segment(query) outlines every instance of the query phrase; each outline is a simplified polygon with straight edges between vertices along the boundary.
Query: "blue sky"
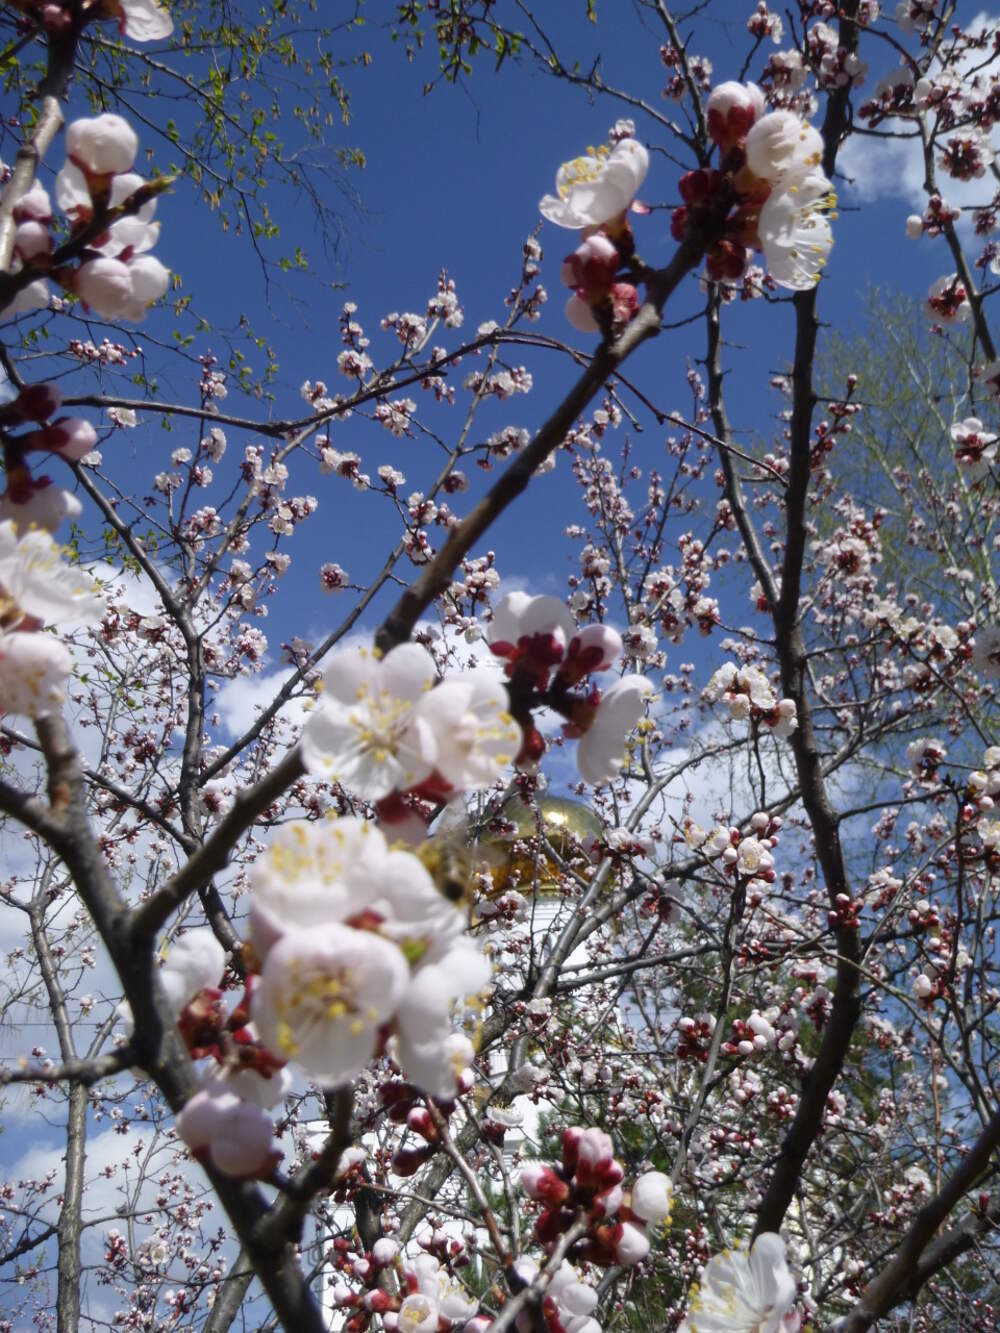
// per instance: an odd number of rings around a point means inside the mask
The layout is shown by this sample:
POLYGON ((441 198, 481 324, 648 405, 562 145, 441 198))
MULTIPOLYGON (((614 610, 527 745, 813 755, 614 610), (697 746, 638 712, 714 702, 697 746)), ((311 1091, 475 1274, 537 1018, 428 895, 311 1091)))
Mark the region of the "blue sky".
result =
MULTIPOLYGON (((399 346, 377 326, 389 310, 423 310, 442 266, 455 279, 466 317, 464 328, 439 339, 451 348, 484 320, 504 318, 503 298, 518 277, 521 243, 538 224, 537 200, 551 189, 558 162, 605 138, 609 125, 631 109, 605 97, 592 104, 585 91, 509 60, 497 74, 487 52, 465 86, 421 91, 435 71, 435 52, 426 49, 412 61, 373 24, 354 34, 338 34, 336 50, 346 61, 356 48, 371 51, 372 64, 346 70, 353 117, 348 129, 335 120, 331 141, 359 145, 368 165, 349 177, 361 207, 344 204, 340 253, 328 264, 307 209, 289 195, 271 198, 283 252, 300 243, 310 254, 311 274, 279 279, 266 296, 258 265, 247 244, 220 230, 184 180, 159 205, 164 226, 157 252, 182 278, 181 290, 213 330, 196 338, 192 352, 210 348, 225 362, 228 332, 243 313, 275 349, 280 368, 272 409, 229 394, 226 411, 301 416, 300 382, 323 378, 332 390, 350 387, 336 372, 341 301, 354 300, 377 362, 399 346)), ((867 155, 851 156, 866 183, 864 212, 854 211, 855 192, 843 186, 835 245, 819 302, 823 319, 843 328, 862 317, 861 291, 871 282, 923 291, 948 266, 942 244, 906 242, 902 229, 910 204, 893 190, 913 187, 913 175, 895 153, 891 172, 872 173, 867 155)), ((277 599, 267 631, 274 644, 296 633, 310 636, 346 608, 349 594, 326 603, 317 591, 316 571, 322 560, 337 560, 359 581, 379 566, 398 531, 398 519, 376 497, 359 495, 342 479, 325 477, 305 458, 293 467, 289 492, 316 494, 320 507, 289 548, 295 557, 284 587, 295 595, 277 599)), ((603 78, 670 116, 678 110, 660 96, 665 82, 653 17, 626 5, 599 6, 600 25, 585 23, 582 6, 541 6, 553 25, 553 38, 588 69, 599 51, 603 78)), ((504 577, 554 592, 565 588, 569 548, 561 530, 583 516, 564 456, 489 538, 504 577)), ((739 440, 771 435, 780 403, 767 385, 768 373, 788 366, 794 320, 788 303, 727 310, 729 412, 739 440)), ((685 412, 690 402, 683 375, 704 349, 698 323, 663 335, 640 351, 626 369, 660 407, 685 412)), ((500 424, 534 428, 571 385, 578 372, 558 353, 516 350, 510 359, 533 370, 534 391, 483 410, 471 438, 481 439, 500 424)), ((331 430, 333 446, 358 450, 365 472, 386 461, 407 473, 402 493, 425 488, 440 455, 421 441, 399 440, 355 417, 331 430)), ((134 490, 137 465, 150 474, 168 466, 169 449, 194 442, 195 427, 179 422, 166 437, 150 415, 131 433, 117 432, 104 449, 105 460, 134 490)), ((738 76, 747 48, 743 5, 711 5, 691 49, 712 59, 715 81, 738 76)), ((558 265, 574 243, 573 234, 545 224, 543 277, 551 298, 534 330, 586 349, 591 341, 565 324, 558 265)), ((655 158, 641 196, 653 205, 675 203, 678 168, 655 150, 667 142, 652 118, 631 112, 655 158)), ((652 264, 666 263, 672 251, 666 211, 634 220, 639 252, 652 264)), ((463 419, 461 379, 475 363, 468 360, 453 373, 460 406, 434 412, 428 394, 408 389, 426 422, 452 440, 463 419)), ((634 455, 641 467, 665 466, 662 430, 647 418, 634 455)), ((194 380, 163 357, 159 377, 164 396, 194 402, 194 380)), ((154 366, 151 334, 169 341, 174 320, 158 311, 137 332, 154 366)), ((697 311, 700 295, 692 277, 667 312, 671 321, 697 311)), ((229 430, 230 461, 254 438, 229 430)), ((143 142, 161 167, 168 154, 146 133, 143 142)), ((255 369, 263 369, 263 356, 244 347, 255 369)), ((375 624, 384 601, 370 608, 365 621, 375 624)), ((749 71, 762 69, 769 45, 749 71)))
MULTIPOLYGON (((503 298, 518 277, 522 242, 538 225, 537 199, 552 188, 558 163, 602 139, 618 115, 635 114, 637 135, 655 149, 653 165, 642 194, 651 205, 675 203, 678 168, 655 150, 663 141, 655 122, 606 98, 592 104, 585 93, 536 70, 509 62, 496 74, 486 54, 466 88, 421 89, 434 72, 433 49, 411 62, 374 27, 337 38, 337 56, 369 48, 373 63, 346 70, 354 114, 349 130, 335 122, 331 141, 361 146, 368 164, 350 177, 362 207, 343 206, 344 233, 336 262, 327 264, 307 210, 289 194, 272 199, 284 249, 300 243, 311 253, 311 275, 287 279, 294 300, 275 287, 269 310, 258 265, 247 244, 223 233, 184 181, 158 206, 163 229, 156 253, 183 279, 180 291, 211 327, 190 350, 227 356, 227 335, 244 313, 275 349, 280 367, 273 406, 228 397, 223 407, 240 415, 302 416, 298 386, 307 377, 346 390, 336 368, 341 301, 355 301, 377 361, 398 346, 377 325, 388 311, 423 311, 443 266, 455 280, 466 315, 462 336, 472 336, 479 322, 504 318, 503 298)), ((850 159, 864 189, 842 188, 834 251, 819 295, 822 320, 844 329, 863 318, 862 293, 871 282, 921 293, 950 266, 942 242, 907 242, 903 227, 919 172, 898 148, 879 171, 876 157, 854 148, 850 159)), ((301 458, 293 466, 289 492, 316 494, 320 507, 289 547, 294 560, 264 625, 276 668, 279 642, 294 635, 319 636, 351 607, 353 593, 324 600, 316 576, 322 561, 337 560, 360 582, 379 565, 400 528, 393 510, 301 458)), ((573 548, 562 533, 566 523, 586 521, 565 456, 479 548, 495 548, 504 579, 535 591, 564 592, 573 548)), ((663 35, 623 0, 598 0, 599 27, 585 23, 583 0, 547 0, 538 7, 553 23, 553 35, 589 68, 599 49, 604 78, 663 110, 664 72, 656 52, 663 35)), ((729 353, 728 407, 738 440, 771 436, 781 403, 767 386, 768 374, 788 366, 794 318, 788 303, 727 310, 729 353)), ((168 435, 148 412, 134 431, 117 431, 102 445, 106 466, 127 492, 141 495, 176 447, 195 444, 199 428, 177 421, 168 435)), ((703 354, 703 332, 697 324, 661 335, 626 367, 659 407, 687 411, 685 372, 703 354)), ((334 446, 361 452, 364 471, 389 462, 408 474, 403 493, 424 488, 438 464, 438 449, 422 440, 399 440, 357 417, 331 429, 334 446)), ((556 352, 511 356, 534 373, 534 392, 485 410, 474 439, 506 423, 533 429, 573 383, 578 371, 556 352)), ((712 59, 715 81, 738 77, 748 46, 743 25, 752 4, 710 3, 691 49, 712 59)), ((169 399, 195 404, 196 377, 168 352, 175 323, 170 310, 153 313, 136 334, 169 399)), ((540 233, 550 300, 534 330, 586 349, 591 340, 568 329, 558 268, 574 237, 547 224, 540 233)), ((59 1154, 41 1124, 7 1114, 11 1132, 0 1139, 0 1155, 9 1160, 31 1148, 40 1165, 58 1165, 59 1154)), ((665 211, 634 220, 639 251, 649 263, 664 264, 672 252, 665 211)), ((635 461, 644 469, 666 466, 663 429, 646 418, 643 435, 634 435, 635 461)), ((426 393, 406 390, 445 440, 453 439, 465 416, 462 408, 432 410, 426 393)), ((668 651, 668 670, 693 659, 703 684, 709 673, 706 642, 692 632, 681 648, 668 651)), ((219 481, 258 437, 227 428, 229 453, 219 481)), ((672 321, 699 308, 698 287, 692 278, 667 313, 672 321)), ((167 148, 146 132, 142 140, 161 169, 170 160, 167 148)), ((373 628, 389 603, 383 597, 361 623, 373 628)), ((97 1152, 110 1162, 118 1153, 110 1135, 97 1152)), ((87 112, 78 90, 71 97, 68 116, 87 112)), ((471 357, 455 372, 460 403, 462 377, 477 364, 471 357)), ((472 497, 457 496, 451 503, 459 514, 472 497)), ((759 72, 768 51, 761 51, 749 74, 759 72)), ((46 166, 58 169, 62 154, 54 150, 46 166)), ((460 335, 450 332, 439 340, 453 348, 460 335)), ((750 618, 742 601, 738 624, 750 618)))

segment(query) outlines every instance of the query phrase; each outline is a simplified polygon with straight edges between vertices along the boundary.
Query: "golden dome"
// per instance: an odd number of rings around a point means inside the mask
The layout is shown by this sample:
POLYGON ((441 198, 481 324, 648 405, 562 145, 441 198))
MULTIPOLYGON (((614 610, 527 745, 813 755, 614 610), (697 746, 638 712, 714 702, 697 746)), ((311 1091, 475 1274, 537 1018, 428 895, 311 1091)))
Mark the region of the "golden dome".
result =
POLYGON ((540 846, 536 855, 515 854, 513 844, 519 840, 538 839, 539 832, 560 859, 587 857, 588 862, 594 860, 594 845, 604 830, 600 818, 584 802, 541 793, 532 805, 515 795, 489 811, 490 821, 501 821, 514 826, 510 833, 489 832, 476 845, 484 850, 491 867, 495 890, 517 886, 532 887, 539 891, 556 889, 561 881, 558 863, 540 846))

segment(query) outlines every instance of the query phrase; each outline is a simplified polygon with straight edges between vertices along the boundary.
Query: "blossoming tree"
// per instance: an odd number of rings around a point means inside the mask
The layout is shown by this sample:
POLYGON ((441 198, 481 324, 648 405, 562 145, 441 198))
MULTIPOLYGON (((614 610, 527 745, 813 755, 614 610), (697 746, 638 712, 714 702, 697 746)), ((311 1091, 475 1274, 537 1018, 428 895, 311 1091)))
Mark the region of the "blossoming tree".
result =
MULTIPOLYGON (((174 398, 130 329, 188 309, 173 287, 164 242, 187 225, 149 132, 265 256, 269 178, 314 192, 310 171, 263 126, 267 70, 310 67, 342 111, 348 98, 310 8, 111 0, 17 0, 2 7, 11 80, 0 232, 5 491, 0 499, 0 806, 5 820, 5 1085, 14 1136, 44 1116, 60 1147, 9 1153, 0 1190, 1 1327, 231 1328, 591 1333, 614 1321, 701 1333, 887 1328, 992 1330, 997 1324, 997 896, 1000 877, 996 422, 1000 372, 989 317, 997 263, 994 128, 1000 114, 1000 22, 931 0, 904 0, 888 15, 872 0, 802 0, 785 22, 762 1, 746 10, 725 71, 698 52, 707 31, 658 0, 636 5, 668 110, 563 58, 539 14, 487 0, 395 5, 393 36, 416 63, 429 36, 446 80, 474 79, 484 49, 628 110, 603 143, 562 164, 495 319, 469 336, 455 283, 443 272, 421 313, 392 311, 366 334, 361 292, 338 311, 339 350, 306 348, 302 400, 287 417, 263 411, 238 355, 217 361, 199 325, 175 336, 174 398), (880 359, 822 350, 840 188, 857 205, 858 139, 870 155, 915 151, 927 201, 897 231, 941 258, 921 313, 948 367, 947 390, 904 345, 895 364, 919 385, 904 401, 880 359), (525 587, 517 554, 487 545, 557 465, 565 476, 558 521, 576 547, 568 588, 525 587), (753 329, 780 412, 747 434, 734 330, 753 329), (509 416, 550 354, 553 407, 527 430, 509 416), (281 598, 310 557, 309 533, 327 510, 336 516, 299 598, 281 598), (568 288, 561 337, 542 332, 546 284, 568 288), (345 608, 314 641, 308 589, 345 608), (276 663, 260 624, 300 614, 276 663), (402 439, 419 488, 380 449, 402 439), (344 539, 351 503, 381 517, 344 539), (690 394, 686 413, 664 406, 670 376, 690 394), (130 432, 145 433, 140 472, 124 463, 130 432), (656 336, 683 326, 687 366, 656 336), (860 438, 880 467, 859 466, 860 438)), ((294 112, 318 142, 321 116, 294 112)))

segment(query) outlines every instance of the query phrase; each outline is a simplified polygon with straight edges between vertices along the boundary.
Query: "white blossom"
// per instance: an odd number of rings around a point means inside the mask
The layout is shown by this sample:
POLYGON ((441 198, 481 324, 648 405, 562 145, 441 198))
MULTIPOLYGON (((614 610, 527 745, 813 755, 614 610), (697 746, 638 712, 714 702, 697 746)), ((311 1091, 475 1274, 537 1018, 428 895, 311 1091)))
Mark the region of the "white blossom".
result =
POLYGON ((558 170, 556 183, 557 195, 544 195, 539 205, 542 215, 551 222, 570 229, 580 229, 613 221, 628 208, 645 178, 649 164, 649 155, 644 146, 635 139, 627 138, 610 147, 605 145, 563 164, 558 170))
POLYGON ((652 683, 642 676, 630 675, 621 678, 602 697, 592 723, 580 740, 577 749, 577 765, 583 779, 594 786, 612 780, 623 766, 627 737, 643 714, 646 701, 653 692, 652 683))
POLYGON ((703 1271, 699 1283, 693 1288, 686 1318, 677 1333, 798 1333, 802 1321, 795 1311, 797 1284, 786 1266, 784 1241, 776 1233, 764 1233, 757 1237, 749 1251, 741 1248, 714 1255, 703 1271))

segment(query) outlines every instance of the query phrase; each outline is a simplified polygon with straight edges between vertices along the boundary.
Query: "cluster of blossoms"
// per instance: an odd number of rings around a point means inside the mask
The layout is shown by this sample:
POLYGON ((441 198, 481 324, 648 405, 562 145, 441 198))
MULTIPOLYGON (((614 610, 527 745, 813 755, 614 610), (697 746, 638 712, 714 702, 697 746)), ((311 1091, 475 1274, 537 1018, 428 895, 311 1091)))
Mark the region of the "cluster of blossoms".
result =
POLYGON ((777 816, 770 816, 763 812, 756 812, 749 821, 749 832, 744 835, 739 828, 718 824, 708 831, 690 819, 686 820, 677 839, 710 860, 717 860, 721 863, 724 873, 745 883, 750 901, 762 899, 768 885, 775 883, 776 876, 772 851, 778 843, 782 820, 777 816))
POLYGON ((85 572, 64 562, 60 549, 45 530, 33 529, 18 538, 16 525, 8 519, 0 523, 0 712, 36 717, 59 707, 66 683, 72 674, 74 660, 64 642, 43 630, 46 625, 57 625, 60 631, 100 622, 105 607, 95 582, 85 572))
POLYGON ((635 246, 628 220, 628 210, 645 211, 644 206, 633 203, 648 170, 649 158, 646 148, 632 137, 623 137, 563 164, 556 175, 557 194, 543 196, 539 206, 543 217, 557 225, 584 232, 581 244, 564 262, 560 278, 573 292, 566 306, 566 316, 572 325, 584 332, 618 332, 638 310, 638 292, 631 281, 617 281, 619 270, 631 260, 635 246))
POLYGON ((578 629, 565 603, 554 597, 515 593, 504 596, 496 606, 485 636, 494 655, 504 661, 511 699, 511 711, 525 734, 519 762, 538 762, 545 744, 532 719, 532 710, 548 706, 566 719, 563 730, 568 739, 578 739, 577 764, 583 779, 595 786, 613 779, 622 768, 626 739, 641 718, 653 686, 643 675, 624 675, 603 693, 593 686, 584 694, 575 689, 592 673, 610 670, 624 649, 619 633, 600 623, 578 629))
POLYGON ((301 740, 302 758, 309 773, 339 783, 375 805, 383 824, 391 824, 395 835, 418 840, 426 829, 409 798, 438 802, 459 796, 468 789, 489 787, 516 758, 522 746, 522 733, 509 710, 507 692, 496 672, 486 669, 455 673, 435 685, 438 671, 429 652, 419 644, 405 643, 383 656, 363 646, 335 653, 326 672, 319 701, 307 721, 301 740))
POLYGON ((703 692, 703 697, 710 703, 721 701, 728 706, 731 718, 738 721, 750 720, 753 724, 768 726, 778 738, 788 738, 797 728, 796 706, 793 699, 778 699, 772 689, 767 677, 759 668, 752 666, 738 667, 729 661, 715 672, 703 692))
MULTIPOLYGON (((562 1132, 562 1161, 557 1164, 531 1163, 522 1170, 520 1182, 527 1195, 543 1205, 535 1224, 535 1237, 548 1248, 553 1248, 579 1217, 588 1219, 587 1234, 571 1248, 570 1255, 603 1266, 639 1263, 651 1248, 647 1228, 660 1226, 670 1218, 672 1186, 668 1176, 654 1170, 638 1177, 627 1199, 621 1186, 625 1170, 615 1158, 612 1140, 603 1130, 574 1127, 562 1132)), ((568 1329, 567 1333, 590 1333, 581 1326, 568 1329)))
POLYGON ((977 483, 986 478, 996 458, 998 438, 994 433, 987 431, 979 418, 970 417, 952 425, 950 432, 954 445, 954 457, 961 473, 970 483, 977 483))
POLYGON ((167 181, 148 182, 132 171, 138 149, 138 138, 126 120, 112 113, 73 121, 66 130, 67 161, 55 178, 56 201, 72 224, 68 242, 56 250, 51 232, 52 208, 47 190, 37 181, 15 205, 14 260, 24 271, 39 275, 22 287, 4 313, 8 316, 48 305, 47 274, 79 297, 84 306, 106 319, 142 321, 149 306, 166 294, 170 273, 150 252, 159 235, 159 224, 153 221, 157 197, 167 181), (75 268, 69 261, 71 256, 79 261, 75 268))
POLYGON ((714 281, 738 282, 743 278, 753 250, 762 251, 771 277, 778 285, 797 291, 815 286, 833 243, 829 217, 836 201, 832 185, 821 169, 823 141, 819 133, 791 109, 765 113, 764 93, 755 85, 727 82, 715 87, 706 104, 707 131, 719 150, 719 167, 688 172, 678 181, 683 205, 672 212, 671 233, 681 241, 693 230, 722 229, 721 237, 710 245, 706 255, 707 275, 714 281))
POLYGON ((802 1325, 801 1314, 796 1310, 797 1284, 787 1266, 784 1241, 776 1233, 761 1233, 750 1247, 724 1251, 712 1257, 702 1272, 699 1283, 692 1289, 686 1316, 677 1333, 798 1333, 802 1325))
POLYGON ((945 747, 939 740, 932 738, 921 738, 909 744, 906 750, 907 765, 911 776, 923 785, 936 786, 939 780, 939 767, 946 757, 947 751, 945 747))
POLYGON ((331 818, 320 822, 293 821, 281 829, 252 867, 249 958, 252 964, 245 997, 231 1015, 223 1012, 217 987, 225 957, 209 932, 193 932, 180 942, 185 952, 172 951, 162 977, 194 1056, 212 1056, 215 1062, 178 1119, 178 1131, 191 1148, 207 1154, 219 1169, 242 1176, 268 1175, 274 1160, 270 1118, 265 1113, 286 1091, 280 1072, 289 1063, 323 1088, 339 1085, 359 1074, 374 1057, 390 1053, 411 1083, 435 1099, 454 1099, 473 1054, 472 1044, 452 1024, 456 1002, 489 986, 490 963, 465 933, 465 917, 442 896, 418 855, 389 846, 380 830, 368 820, 331 818))
MULTIPOLYGON (((765 96, 757 85, 728 82, 715 87, 707 101, 707 130, 720 151, 719 167, 685 172, 678 185, 684 203, 672 213, 671 233, 679 242, 693 232, 713 236, 706 255, 707 273, 712 281, 742 282, 754 250, 763 252, 772 281, 796 291, 815 286, 833 243, 829 218, 837 200, 830 182, 821 169, 823 142, 820 134, 791 109, 765 113, 765 96)), ((635 198, 650 165, 647 149, 633 137, 613 137, 613 142, 563 164, 557 174, 557 195, 544 195, 539 208, 546 220, 584 233, 580 246, 564 260, 560 278, 573 292, 565 308, 568 321, 581 331, 617 334, 638 310, 638 295, 629 268, 635 248, 627 211, 648 212, 635 198)))
POLYGON ((61 406, 62 394, 55 384, 44 382, 24 387, 14 399, 0 406, 0 427, 3 431, 3 446, 7 488, 0 498, 0 517, 14 520, 22 532, 33 526, 54 531, 64 519, 77 517, 81 511, 80 501, 44 476, 32 476, 26 461, 26 454, 37 452, 58 456, 71 463, 80 461, 91 454, 97 442, 97 432, 85 419, 65 416, 52 419, 61 406), (18 434, 13 433, 17 427, 34 423, 34 428, 18 434))

